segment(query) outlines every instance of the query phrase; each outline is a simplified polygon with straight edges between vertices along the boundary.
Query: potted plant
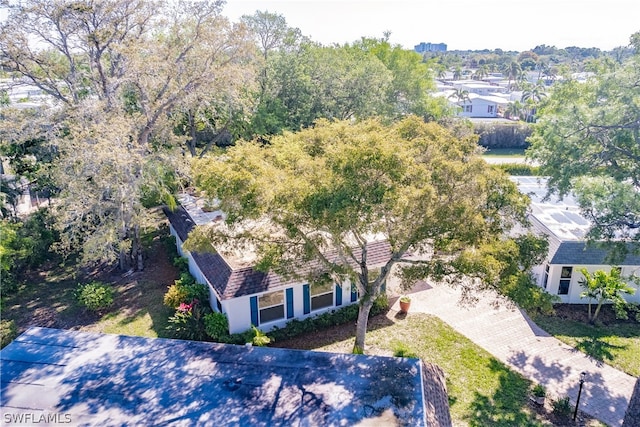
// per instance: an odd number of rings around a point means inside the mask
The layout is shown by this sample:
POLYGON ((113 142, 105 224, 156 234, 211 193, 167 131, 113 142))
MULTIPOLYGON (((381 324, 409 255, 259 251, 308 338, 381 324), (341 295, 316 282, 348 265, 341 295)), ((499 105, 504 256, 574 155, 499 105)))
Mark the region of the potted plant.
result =
POLYGON ((533 388, 532 391, 533 399, 537 404, 542 405, 544 404, 545 400, 546 392, 545 387, 540 384, 536 384, 533 388))
POLYGON ((406 313, 408 312, 410 306, 411 300, 411 298, 405 295, 400 298, 400 308, 401 312, 406 313))

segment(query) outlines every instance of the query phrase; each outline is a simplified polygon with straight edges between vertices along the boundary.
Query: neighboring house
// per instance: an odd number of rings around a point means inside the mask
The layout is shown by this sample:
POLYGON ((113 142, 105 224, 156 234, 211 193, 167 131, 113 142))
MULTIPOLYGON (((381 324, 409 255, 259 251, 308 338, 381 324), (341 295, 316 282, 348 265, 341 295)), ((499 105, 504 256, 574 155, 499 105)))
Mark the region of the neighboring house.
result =
POLYGON ((0 351, 0 374, 2 381, 0 404, 3 425, 106 425, 235 426, 367 426, 389 425, 400 426, 452 426, 444 373, 437 366, 412 358, 372 356, 233 345, 215 343, 91 333, 47 328, 30 328, 0 351))
MULTIPOLYGON (((188 259, 190 271, 197 281, 208 287, 211 307, 215 311, 225 313, 228 319, 230 333, 237 333, 245 331, 253 325, 267 331, 275 327, 282 327, 292 319, 301 319, 358 302, 358 292, 348 284, 311 285, 297 280, 284 278, 272 272, 263 272, 253 269, 252 262, 256 260, 248 256, 239 256, 231 254, 186 252, 182 247, 190 231, 197 225, 204 225, 213 221, 222 220, 224 215, 221 211, 204 212, 195 198, 185 195, 180 197, 181 205, 174 212, 164 209, 170 224, 170 233, 175 236, 178 253, 188 259)), ((387 262, 390 256, 389 244, 384 241, 370 243, 367 251, 370 270, 379 268, 387 262)))
MULTIPOLYGON (((560 200, 555 195, 544 201, 547 190, 545 178, 533 177, 512 177, 522 193, 528 194, 531 198, 531 207, 530 220, 532 229, 537 233, 548 236, 549 251, 544 263, 533 270, 538 285, 544 288, 553 295, 558 295, 563 303, 587 304, 589 299, 579 297, 584 290, 579 282, 583 277, 579 270, 585 268, 592 273, 598 270, 610 271, 612 267, 607 261, 607 250, 594 244, 588 245, 585 238, 591 223, 580 214, 580 209, 573 197, 569 195, 560 200)), ((618 266, 621 270, 622 276, 640 276, 640 255, 629 253, 618 266)), ((628 302, 640 302, 640 290, 635 283, 628 283, 637 290, 634 295, 623 295, 628 302)))
POLYGON ((453 105, 459 108, 458 116, 469 118, 493 118, 500 117, 503 110, 509 104, 508 100, 500 96, 494 95, 480 95, 476 93, 468 93, 468 98, 464 99, 457 99, 455 96, 455 91, 450 90, 448 91, 436 93, 436 95, 443 96, 453 105))
POLYGON ((455 81, 451 82, 455 89, 459 89, 466 90, 469 94, 474 93, 480 95, 492 95, 505 94, 508 92, 505 88, 492 84, 481 81, 473 80, 466 80, 462 81, 455 81))

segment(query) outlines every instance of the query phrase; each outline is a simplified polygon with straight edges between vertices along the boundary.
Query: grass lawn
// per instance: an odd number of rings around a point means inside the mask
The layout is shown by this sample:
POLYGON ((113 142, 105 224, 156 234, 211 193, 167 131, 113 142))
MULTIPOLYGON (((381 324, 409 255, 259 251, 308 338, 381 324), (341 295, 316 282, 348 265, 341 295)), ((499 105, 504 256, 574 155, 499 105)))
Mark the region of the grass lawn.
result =
POLYGON ((163 305, 163 297, 168 287, 179 275, 168 256, 167 243, 163 237, 167 234, 166 229, 158 229, 148 234, 146 267, 144 271, 125 276, 120 272, 107 273, 87 271, 77 272, 75 263, 71 260, 64 266, 54 266, 49 270, 34 273, 30 275, 26 284, 22 285, 18 291, 7 296, 3 304, 2 319, 13 320, 20 334, 31 326, 36 326, 150 337, 168 337, 166 326, 173 311, 163 305), (79 283, 85 283, 93 280, 99 281, 112 285, 114 292, 114 304, 103 312, 99 313, 88 312, 76 304, 73 294, 79 283))
POLYGON ((524 157, 525 153, 525 149, 521 148, 495 148, 491 149, 488 149, 481 155, 491 157, 512 157, 517 158, 524 157))
POLYGON ((605 325, 591 325, 586 322, 553 316, 538 316, 535 320, 538 325, 563 342, 597 359, 636 377, 640 377, 640 324, 622 322, 605 325))

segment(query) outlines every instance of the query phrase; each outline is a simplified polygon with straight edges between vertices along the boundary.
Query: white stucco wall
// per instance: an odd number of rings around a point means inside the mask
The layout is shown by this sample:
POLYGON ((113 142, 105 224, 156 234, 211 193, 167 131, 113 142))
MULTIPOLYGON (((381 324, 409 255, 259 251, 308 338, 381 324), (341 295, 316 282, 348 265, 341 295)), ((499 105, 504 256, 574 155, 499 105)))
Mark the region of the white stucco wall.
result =
POLYGON ((222 301, 223 312, 227 315, 230 333, 241 333, 251 328, 251 305, 250 300, 251 296, 258 296, 268 293, 278 291, 284 291, 289 288, 293 288, 293 302, 294 316, 290 319, 286 319, 286 297, 285 300, 285 316, 284 318, 257 325, 259 329, 266 332, 276 327, 284 327, 287 323, 293 319, 301 320, 310 317, 318 315, 328 311, 339 309, 348 305, 353 304, 350 299, 351 294, 350 289, 350 285, 345 285, 341 287, 342 297, 342 306, 336 306, 336 290, 340 288, 335 288, 333 299, 333 305, 328 307, 316 310, 312 310, 309 314, 304 314, 304 296, 303 289, 304 283, 293 285, 277 289, 272 289, 264 293, 249 295, 222 301))
MULTIPOLYGON (((468 100, 465 105, 467 106, 472 105, 472 112, 459 111, 458 116, 464 117, 475 118, 488 118, 497 117, 498 104, 481 99, 476 98, 471 101, 471 104, 468 100), (491 113, 488 112, 488 106, 493 105, 493 112, 491 113)), ((458 104, 464 111, 464 107, 462 103, 458 104)))
MULTIPOLYGON (((572 265, 573 269, 568 294, 564 295, 558 295, 559 286, 561 278, 561 271, 563 267, 569 265, 550 265, 546 292, 559 296, 562 303, 586 304, 589 302, 587 298, 581 298, 580 294, 584 291, 579 282, 584 276, 580 273, 581 268, 585 268, 591 273, 600 270, 608 272, 612 269, 610 265, 572 265)), ((636 284, 630 281, 629 285, 637 290, 633 295, 623 294, 627 301, 635 303, 640 303, 640 290, 636 284)), ((622 276, 640 275, 640 266, 622 266, 622 276)), ((542 287, 544 279, 544 269, 542 266, 538 284, 542 287)))

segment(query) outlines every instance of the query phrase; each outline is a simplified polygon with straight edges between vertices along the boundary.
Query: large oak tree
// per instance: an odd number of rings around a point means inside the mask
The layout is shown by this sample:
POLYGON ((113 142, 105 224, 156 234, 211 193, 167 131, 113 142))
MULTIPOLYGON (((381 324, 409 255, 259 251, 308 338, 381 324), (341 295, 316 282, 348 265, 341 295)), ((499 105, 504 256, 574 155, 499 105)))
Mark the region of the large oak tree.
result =
MULTIPOLYGON (((177 173, 170 148, 186 142, 190 152, 195 153, 187 138, 174 134, 176 111, 196 110, 204 98, 210 105, 229 104, 254 80, 252 61, 254 50, 250 35, 242 25, 233 25, 221 14, 223 1, 81 0, 67 1, 26 0, 11 6, 9 18, 0 28, 0 49, 3 65, 18 81, 36 86, 49 96, 51 113, 49 127, 57 132, 51 140, 59 154, 55 168, 61 198, 56 205, 64 246, 75 249, 83 247, 86 260, 119 261, 121 268, 143 268, 140 234, 146 213, 142 198, 146 190, 165 181, 159 178, 177 173)), ((40 109, 45 115, 47 105, 40 109)))
MULTIPOLYGON (((198 187, 207 195, 220 201, 220 208, 228 215, 224 225, 199 229, 187 242, 193 248, 232 246, 241 250, 253 250, 258 254, 257 266, 288 276, 297 276, 313 284, 327 280, 356 287, 361 296, 354 352, 364 352, 368 315, 376 298, 395 265, 419 267, 418 274, 435 276, 474 271, 469 256, 480 245, 501 238, 502 233, 523 217, 527 198, 519 194, 514 184, 502 173, 490 168, 480 155, 474 136, 460 136, 434 123, 425 123, 418 117, 409 117, 392 126, 385 126, 375 119, 358 122, 320 120, 313 128, 276 137, 266 145, 253 142, 241 142, 220 156, 204 158, 195 162, 193 170, 198 187), (367 242, 385 239, 391 246, 391 256, 378 273, 371 274, 367 265, 367 242)), ((408 283, 417 276, 414 268, 406 277, 408 283)))

